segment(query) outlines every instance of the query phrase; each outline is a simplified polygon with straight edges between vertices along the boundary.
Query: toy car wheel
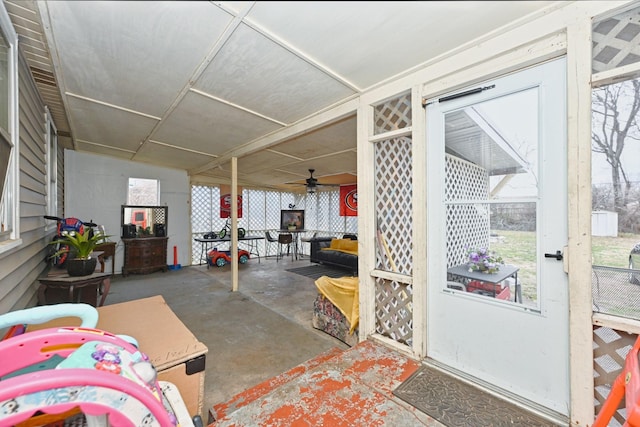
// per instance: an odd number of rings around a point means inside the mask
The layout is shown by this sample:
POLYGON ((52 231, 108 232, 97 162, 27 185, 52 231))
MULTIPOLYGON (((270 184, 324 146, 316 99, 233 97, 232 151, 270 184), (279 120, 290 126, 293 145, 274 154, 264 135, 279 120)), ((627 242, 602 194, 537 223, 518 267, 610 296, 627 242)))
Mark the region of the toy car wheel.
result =
POLYGON ((240 264, 244 264, 248 262, 249 257, 245 254, 244 254, 239 257, 239 262, 240 264))
POLYGON ((215 262, 218 267, 223 267, 226 263, 225 259, 222 257, 220 257, 216 259, 215 262))

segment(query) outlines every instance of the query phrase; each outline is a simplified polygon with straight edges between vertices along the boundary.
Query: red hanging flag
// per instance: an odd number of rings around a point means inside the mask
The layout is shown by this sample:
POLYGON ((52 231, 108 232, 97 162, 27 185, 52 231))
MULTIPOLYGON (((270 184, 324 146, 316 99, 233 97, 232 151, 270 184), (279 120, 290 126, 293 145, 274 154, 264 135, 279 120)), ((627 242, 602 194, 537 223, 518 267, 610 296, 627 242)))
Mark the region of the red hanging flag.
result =
POLYGON ((340 186, 340 216, 357 216, 357 185, 346 185, 344 186, 340 186))
MULTIPOLYGON (((220 185, 220 218, 229 218, 231 215, 231 187, 227 185, 220 185)), ((238 218, 242 218, 242 188, 238 186, 237 205, 238 218)))

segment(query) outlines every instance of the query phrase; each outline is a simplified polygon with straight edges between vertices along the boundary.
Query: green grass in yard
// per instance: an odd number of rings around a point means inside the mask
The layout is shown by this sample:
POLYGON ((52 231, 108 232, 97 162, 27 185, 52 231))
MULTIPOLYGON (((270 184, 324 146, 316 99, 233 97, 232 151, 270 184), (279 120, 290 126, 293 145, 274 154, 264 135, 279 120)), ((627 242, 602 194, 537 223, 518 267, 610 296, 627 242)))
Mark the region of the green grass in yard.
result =
POLYGON ((592 237, 592 250, 593 258, 592 263, 595 265, 624 268, 628 268, 629 256, 630 252, 634 245, 640 242, 640 235, 627 233, 622 233, 617 237, 600 237, 596 236, 592 237))
POLYGON ((507 231, 493 231, 492 234, 498 237, 497 241, 491 243, 491 249, 495 251, 501 256, 506 264, 511 264, 521 268, 518 272, 518 279, 521 284, 523 297, 533 301, 537 300, 536 283, 536 236, 535 232, 507 231))
MULTIPOLYGON (((492 233, 493 237, 499 237, 491 243, 491 249, 497 252, 504 260, 506 264, 512 264, 519 267, 518 278, 522 286, 523 296, 531 300, 537 300, 536 285, 536 237, 535 232, 493 230, 492 233)), ((640 242, 640 235, 634 234, 621 234, 617 237, 592 237, 592 243, 593 265, 628 268, 629 254, 634 245, 640 242)))

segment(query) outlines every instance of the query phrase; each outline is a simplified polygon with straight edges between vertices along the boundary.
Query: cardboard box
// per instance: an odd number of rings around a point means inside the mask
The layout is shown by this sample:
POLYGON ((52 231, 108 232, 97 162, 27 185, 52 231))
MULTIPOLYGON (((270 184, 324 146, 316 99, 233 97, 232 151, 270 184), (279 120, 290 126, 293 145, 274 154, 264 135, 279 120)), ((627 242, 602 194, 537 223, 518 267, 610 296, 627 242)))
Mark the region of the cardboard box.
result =
MULTIPOLYGON (((139 349, 148 356, 158 372, 158 380, 172 382, 178 389, 191 416, 202 415, 203 407, 206 356, 208 348, 196 338, 169 307, 162 296, 152 297, 99 307, 99 317, 97 328, 116 334, 131 336, 138 341, 139 349)), ((80 324, 79 318, 62 318, 44 324, 28 326, 28 331, 58 326, 76 326, 80 324)))

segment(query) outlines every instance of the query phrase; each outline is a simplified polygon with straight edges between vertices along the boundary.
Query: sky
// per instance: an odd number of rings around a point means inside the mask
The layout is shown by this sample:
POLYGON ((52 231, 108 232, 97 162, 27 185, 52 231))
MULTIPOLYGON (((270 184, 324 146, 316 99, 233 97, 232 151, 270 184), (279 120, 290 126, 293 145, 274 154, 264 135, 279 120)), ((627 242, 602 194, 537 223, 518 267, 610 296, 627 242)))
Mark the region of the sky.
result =
MULTIPOLYGON (((480 110, 497 126, 503 135, 515 148, 519 148, 520 154, 528 160, 534 170, 537 164, 537 152, 534 148, 537 135, 537 103, 536 98, 537 92, 534 88, 500 98, 490 100, 475 106, 480 110)), ((622 161, 624 169, 631 180, 640 183, 640 141, 628 139, 623 152, 622 161)), ((606 161, 606 157, 599 153, 592 153, 592 184, 611 184, 611 167, 606 161)), ((511 188, 520 190, 524 187, 531 185, 531 181, 523 176, 512 181, 511 188)))

